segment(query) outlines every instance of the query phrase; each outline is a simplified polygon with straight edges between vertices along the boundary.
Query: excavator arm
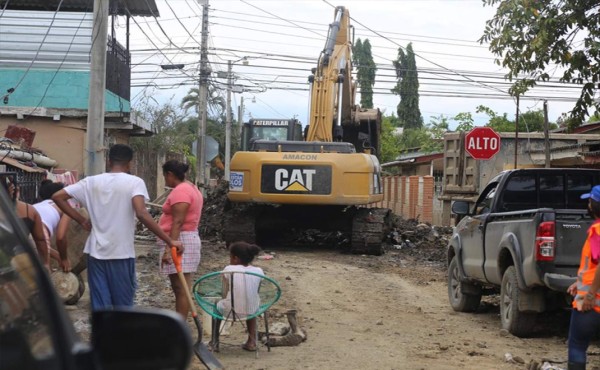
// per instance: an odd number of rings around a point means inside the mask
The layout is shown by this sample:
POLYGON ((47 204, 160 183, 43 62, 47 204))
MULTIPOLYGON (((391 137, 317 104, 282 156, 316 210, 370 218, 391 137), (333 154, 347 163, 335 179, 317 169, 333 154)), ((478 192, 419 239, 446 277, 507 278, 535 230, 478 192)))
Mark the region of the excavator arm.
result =
POLYGON ((351 76, 352 68, 351 39, 350 34, 351 30, 349 12, 343 7, 336 7, 334 22, 330 24, 326 44, 319 58, 317 68, 313 70, 315 74, 308 77, 311 83, 309 127, 306 139, 308 141, 341 141, 342 137, 340 128, 342 123, 352 120, 351 110, 354 105, 355 88, 351 76))
POLYGON ((352 73, 352 46, 350 16, 347 9, 340 6, 335 9, 334 22, 330 24, 326 44, 318 60, 318 64, 309 78, 311 84, 309 125, 305 141, 319 141, 323 142, 340 141, 352 143, 358 152, 363 152, 379 154, 381 126, 381 115, 379 109, 363 109, 355 105, 356 85, 353 80, 352 73))

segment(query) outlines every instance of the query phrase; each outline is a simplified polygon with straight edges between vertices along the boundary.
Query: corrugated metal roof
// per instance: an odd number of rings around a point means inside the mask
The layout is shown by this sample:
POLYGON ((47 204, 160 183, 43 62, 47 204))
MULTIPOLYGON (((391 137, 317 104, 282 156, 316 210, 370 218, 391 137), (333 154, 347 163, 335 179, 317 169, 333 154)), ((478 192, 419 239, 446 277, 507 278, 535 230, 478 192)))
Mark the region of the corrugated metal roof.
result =
MULTIPOLYGON (((41 11, 26 11, 6 10, 0 21, 0 68, 26 69, 30 66, 34 69, 55 69, 59 68, 64 71, 84 71, 89 70, 92 28, 93 24, 92 13, 78 12, 62 12, 55 17, 53 12, 41 11)), ((0 76, 0 81, 4 80, 0 76)))
MULTIPOLYGON (((132 16, 159 16, 159 12, 155 0, 110 0, 110 14, 117 15, 128 15, 130 12, 132 16)), ((61 0, 10 0, 6 9, 19 10, 34 10, 55 11, 61 0)), ((92 12, 93 8, 93 0, 64 0, 59 10, 67 12, 92 12)))

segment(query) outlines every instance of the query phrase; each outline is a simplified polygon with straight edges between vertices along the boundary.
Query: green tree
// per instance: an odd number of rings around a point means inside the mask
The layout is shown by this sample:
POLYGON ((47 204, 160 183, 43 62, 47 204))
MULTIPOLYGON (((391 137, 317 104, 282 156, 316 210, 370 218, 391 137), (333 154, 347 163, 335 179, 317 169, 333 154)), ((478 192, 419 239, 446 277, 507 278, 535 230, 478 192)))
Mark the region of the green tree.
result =
POLYGON ((421 148, 425 142, 432 140, 430 131, 425 128, 419 128, 407 129, 405 128, 400 138, 399 147, 400 145, 400 151, 405 151, 410 149, 414 149, 421 148))
MULTIPOLYGON (((208 108, 207 115, 209 118, 218 119, 224 117, 226 109, 226 102, 224 98, 218 94, 217 90, 210 87, 208 91, 207 108, 208 108)), ((198 102, 199 88, 191 88, 186 95, 182 100, 180 105, 186 113, 191 109, 198 115, 198 102)))
MULTIPOLYGON (((481 105, 476 108, 476 113, 485 113, 490 118, 486 126, 490 127, 498 132, 515 132, 515 121, 507 119, 507 113, 499 115, 488 107, 481 105)), ((544 128, 544 114, 542 109, 537 110, 531 110, 520 114, 519 125, 519 132, 543 132, 544 128)), ((549 123, 549 129, 554 129, 558 127, 555 123, 549 123)))
POLYGON ((373 87, 375 83, 376 73, 377 68, 372 56, 371 45, 368 38, 363 43, 360 38, 356 42, 353 48, 353 61, 357 68, 357 81, 360 88, 360 96, 361 94, 360 103, 361 107, 370 109, 373 108, 373 87))
MULTIPOLYGON (((537 110, 532 110, 524 112, 520 114, 519 125, 519 132, 544 132, 544 114, 542 109, 537 110)), ((554 124, 550 124, 551 127, 554 124)), ((552 127, 549 128, 552 129, 552 127)))
POLYGON ((510 90, 513 95, 523 93, 540 81, 550 81, 549 70, 560 66, 563 71, 559 81, 582 84, 580 95, 570 114, 572 123, 583 123, 590 107, 594 106, 596 110, 600 110, 600 101, 594 99, 594 92, 600 89, 600 13, 600 2, 587 0, 539 1, 535 0, 483 0, 484 5, 497 6, 496 16, 487 21, 484 33, 479 42, 489 42, 491 51, 498 56, 497 64, 510 70, 506 77, 514 82, 510 90))
POLYGON ((189 177, 194 178, 195 159, 191 152, 191 146, 196 137, 194 129, 190 129, 185 117, 185 113, 175 105, 170 102, 160 105, 150 103, 150 98, 140 100, 133 110, 137 116, 152 124, 155 134, 149 137, 134 137, 130 139, 130 144, 134 149, 136 157, 136 174, 145 180, 151 197, 156 197, 157 193, 156 185, 157 163, 157 157, 171 153, 182 154, 190 164, 191 172, 189 177))
POLYGON ((459 123, 458 124, 456 130, 457 131, 469 131, 473 129, 474 125, 474 120, 471 113, 469 112, 462 112, 460 113, 459 113, 454 117, 451 119, 459 123))
POLYGON ((381 148, 381 154, 379 160, 383 163, 394 161, 398 156, 400 152, 400 139, 399 135, 395 134, 394 131, 397 127, 394 123, 397 119, 394 115, 390 116, 385 116, 385 114, 382 118, 381 148))
POLYGON ((418 73, 412 43, 409 43, 405 49, 399 47, 397 60, 393 61, 396 72, 397 80, 397 84, 391 91, 395 94, 400 96, 400 101, 397 108, 398 117, 402 126, 406 129, 419 129, 423 127, 423 119, 419 107, 419 95, 418 90, 419 86, 418 77, 418 73))
POLYGON ((443 115, 439 115, 441 116, 431 118, 429 124, 426 125, 426 129, 429 134, 425 139, 420 145, 421 149, 421 152, 427 153, 438 152, 443 150, 443 137, 445 133, 449 131, 449 122, 448 118, 443 115))
POLYGON ((509 120, 506 113, 500 115, 487 106, 479 105, 476 109, 476 113, 484 113, 488 116, 489 120, 486 126, 491 128, 497 132, 515 132, 515 125, 514 121, 509 120))
POLYGON ((169 102, 162 105, 153 105, 145 101, 137 105, 134 109, 141 118, 151 123, 155 133, 153 136, 140 138, 131 138, 132 145, 140 149, 145 148, 151 148, 157 151, 158 154, 165 154, 169 152, 175 152, 180 153, 189 151, 191 144, 195 138, 195 131, 191 130, 187 124, 185 118, 185 113, 169 102))
POLYGON ((598 111, 597 110, 594 114, 589 117, 588 122, 599 122, 600 120, 600 112, 598 111))

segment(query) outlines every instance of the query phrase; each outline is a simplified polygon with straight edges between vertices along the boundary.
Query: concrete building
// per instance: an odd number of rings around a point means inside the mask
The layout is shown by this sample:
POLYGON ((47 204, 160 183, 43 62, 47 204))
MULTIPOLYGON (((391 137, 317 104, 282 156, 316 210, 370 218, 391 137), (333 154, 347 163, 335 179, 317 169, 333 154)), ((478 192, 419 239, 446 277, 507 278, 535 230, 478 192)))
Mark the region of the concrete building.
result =
MULTIPOLYGON (((58 162, 57 168, 73 170, 82 175, 85 160, 86 134, 90 70, 90 52, 92 44, 92 1, 82 0, 65 0, 57 13, 58 0, 11 0, 0 19, 0 131, 4 132, 11 126, 23 127, 35 132, 34 146, 58 162)), ((127 35, 124 46, 117 41, 114 30, 110 31, 107 52, 107 64, 105 102, 105 148, 115 143, 127 143, 130 136, 152 134, 151 125, 131 114, 130 91, 129 15, 144 16, 159 15, 154 0, 134 0, 122 1, 110 0, 110 16, 127 16, 127 35)))

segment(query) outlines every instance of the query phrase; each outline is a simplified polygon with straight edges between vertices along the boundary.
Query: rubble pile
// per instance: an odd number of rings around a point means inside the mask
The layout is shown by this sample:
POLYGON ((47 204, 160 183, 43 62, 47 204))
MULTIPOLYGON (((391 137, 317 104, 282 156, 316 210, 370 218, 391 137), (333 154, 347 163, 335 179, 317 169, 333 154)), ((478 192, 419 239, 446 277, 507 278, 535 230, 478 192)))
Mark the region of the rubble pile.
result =
POLYGON ((421 261, 435 265, 443 265, 446 261, 446 249, 449 240, 452 234, 452 228, 448 227, 432 226, 427 223, 422 223, 415 219, 404 219, 398 216, 394 215, 392 221, 392 231, 389 236, 390 250, 398 250, 411 256, 421 261))
POLYGON ((201 238, 214 239, 222 240, 223 231, 223 219, 224 221, 227 205, 228 182, 222 180, 218 182, 217 186, 208 190, 204 202, 201 221, 199 228, 201 238))

